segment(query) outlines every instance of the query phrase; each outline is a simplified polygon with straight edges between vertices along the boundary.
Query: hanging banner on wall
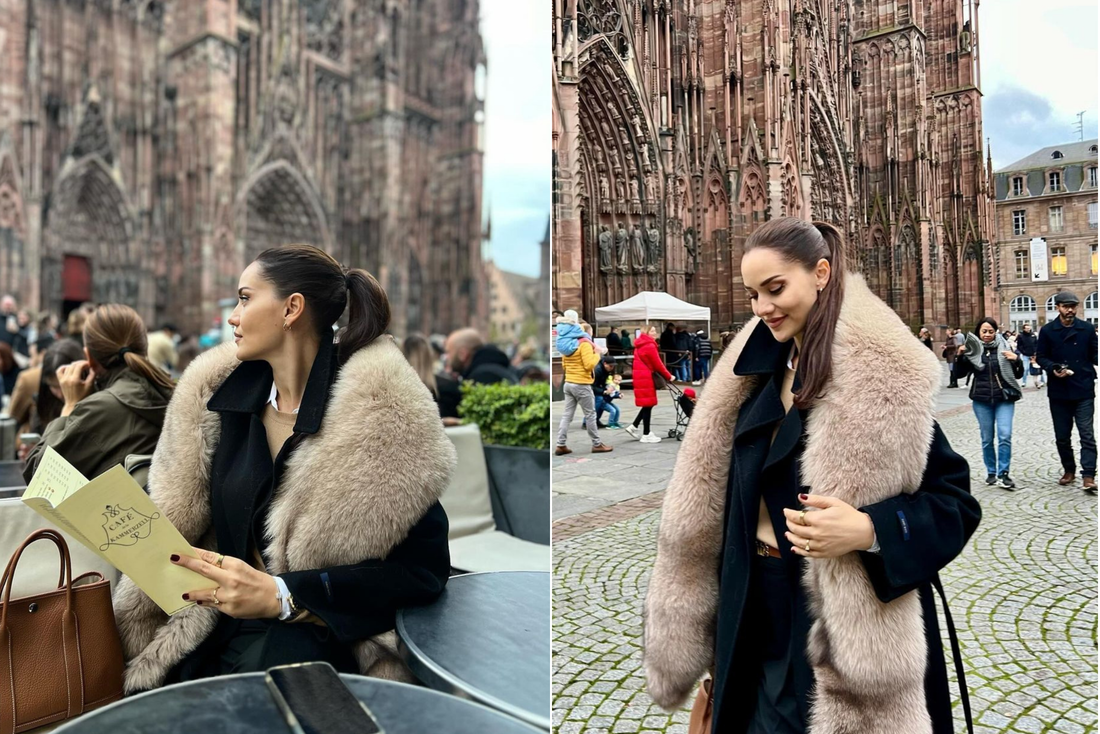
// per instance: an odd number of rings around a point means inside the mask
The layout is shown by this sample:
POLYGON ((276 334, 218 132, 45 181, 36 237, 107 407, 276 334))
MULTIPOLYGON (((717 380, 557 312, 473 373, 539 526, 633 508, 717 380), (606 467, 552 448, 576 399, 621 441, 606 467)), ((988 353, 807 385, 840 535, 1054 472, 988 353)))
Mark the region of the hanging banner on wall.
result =
POLYGON ((1048 281, 1047 247, 1046 238, 1032 238, 1030 241, 1030 257, 1032 277, 1032 281, 1048 281))

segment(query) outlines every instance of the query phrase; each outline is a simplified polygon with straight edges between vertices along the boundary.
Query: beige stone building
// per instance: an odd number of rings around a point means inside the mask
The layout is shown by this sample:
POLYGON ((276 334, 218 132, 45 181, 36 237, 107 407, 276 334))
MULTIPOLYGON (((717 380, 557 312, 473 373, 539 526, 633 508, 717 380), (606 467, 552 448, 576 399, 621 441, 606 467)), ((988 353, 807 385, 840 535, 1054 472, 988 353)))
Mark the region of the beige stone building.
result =
POLYGON ((545 304, 540 301, 540 294, 546 291, 540 279, 525 276, 500 269, 491 261, 487 265, 490 319, 490 340, 496 343, 520 342, 531 336, 541 336, 546 329, 540 331, 538 325, 544 320, 545 304))
POLYGON ((1060 290, 1070 290, 1082 300, 1077 317, 1098 324, 1097 295, 1097 192, 1097 139, 1046 147, 996 172, 994 177, 996 203, 999 313, 994 314, 998 321, 1017 329, 1028 321, 1036 329, 1057 316, 1052 299, 1060 290))

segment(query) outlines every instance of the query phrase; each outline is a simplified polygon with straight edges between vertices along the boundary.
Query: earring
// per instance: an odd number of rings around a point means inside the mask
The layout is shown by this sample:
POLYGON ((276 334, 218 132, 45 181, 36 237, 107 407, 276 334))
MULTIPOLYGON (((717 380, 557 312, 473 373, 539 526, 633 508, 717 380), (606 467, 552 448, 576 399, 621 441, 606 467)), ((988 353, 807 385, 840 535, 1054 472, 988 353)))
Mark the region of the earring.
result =
POLYGON ((283 327, 282 327, 284 331, 289 331, 293 328, 284 319, 283 327))

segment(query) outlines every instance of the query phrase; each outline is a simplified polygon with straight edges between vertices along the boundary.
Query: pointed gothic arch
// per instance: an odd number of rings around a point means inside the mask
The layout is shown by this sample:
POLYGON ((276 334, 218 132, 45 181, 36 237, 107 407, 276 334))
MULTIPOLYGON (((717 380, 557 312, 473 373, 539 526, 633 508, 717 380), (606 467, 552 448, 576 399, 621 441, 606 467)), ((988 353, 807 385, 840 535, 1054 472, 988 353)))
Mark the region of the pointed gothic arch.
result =
POLYGON ((318 195, 299 171, 284 160, 279 160, 262 167, 253 174, 238 195, 238 207, 243 217, 242 226, 237 229, 244 237, 242 251, 244 263, 250 262, 263 250, 292 243, 312 244, 327 251, 331 251, 332 243, 326 216, 318 195))

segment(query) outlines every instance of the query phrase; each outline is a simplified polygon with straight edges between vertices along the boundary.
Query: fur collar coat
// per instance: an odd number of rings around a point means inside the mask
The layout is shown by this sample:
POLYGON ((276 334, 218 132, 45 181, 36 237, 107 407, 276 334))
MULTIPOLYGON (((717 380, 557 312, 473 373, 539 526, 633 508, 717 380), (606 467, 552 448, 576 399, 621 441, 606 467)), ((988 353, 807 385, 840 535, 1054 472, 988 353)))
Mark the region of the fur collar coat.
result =
MULTIPOLYGON (((384 558, 441 496, 457 463, 454 447, 446 436, 431 395, 390 338, 382 337, 355 353, 341 369, 332 385, 323 420, 315 434, 305 436, 289 459, 266 518, 265 562, 268 573, 276 574, 357 563, 368 558, 384 558)), ((221 431, 220 416, 207 405, 219 387, 239 365, 233 344, 227 344, 198 357, 183 375, 170 403, 149 474, 148 487, 152 500, 192 545, 217 551, 212 521, 210 486, 211 466, 221 431)), ((194 649, 214 630, 219 612, 209 607, 192 606, 169 618, 125 576, 115 592, 115 612, 127 662, 124 685, 127 693, 161 686, 168 671, 194 649)), ((393 631, 354 644, 361 673, 408 680, 407 669, 398 661, 393 631)))
MULTIPOLYGON (((857 508, 917 490, 921 483, 934 430, 934 406, 942 373, 937 360, 887 305, 871 293, 860 275, 848 274, 833 345, 833 374, 825 395, 808 414, 801 466, 802 483, 816 494, 834 496, 857 508)), ((724 509, 735 425, 740 408, 756 387, 760 377, 734 375, 734 365, 760 320, 754 318, 744 327, 721 358, 697 406, 664 500, 656 561, 646 601, 645 666, 651 697, 664 708, 680 707, 702 674, 714 667, 724 509)), ((814 621, 809 635, 807 655, 816 679, 810 718, 811 734, 854 732, 865 734, 924 734, 932 730, 924 692, 927 646, 918 591, 911 591, 888 603, 880 602, 856 553, 837 558, 806 560, 803 580, 814 621)))

